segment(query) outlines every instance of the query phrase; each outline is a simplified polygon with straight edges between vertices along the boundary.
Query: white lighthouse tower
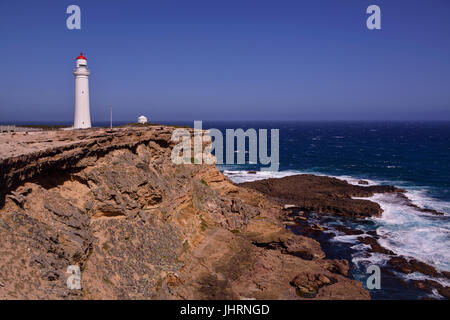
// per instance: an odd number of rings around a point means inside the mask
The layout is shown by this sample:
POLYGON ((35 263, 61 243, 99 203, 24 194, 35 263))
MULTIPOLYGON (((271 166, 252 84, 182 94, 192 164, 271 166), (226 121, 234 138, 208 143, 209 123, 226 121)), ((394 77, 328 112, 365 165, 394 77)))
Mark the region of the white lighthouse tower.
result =
POLYGON ((90 72, 87 66, 87 60, 85 56, 81 53, 76 59, 76 67, 74 71, 75 81, 75 100, 74 123, 74 128, 79 129, 90 128, 91 126, 90 112, 89 91, 89 79, 90 72))

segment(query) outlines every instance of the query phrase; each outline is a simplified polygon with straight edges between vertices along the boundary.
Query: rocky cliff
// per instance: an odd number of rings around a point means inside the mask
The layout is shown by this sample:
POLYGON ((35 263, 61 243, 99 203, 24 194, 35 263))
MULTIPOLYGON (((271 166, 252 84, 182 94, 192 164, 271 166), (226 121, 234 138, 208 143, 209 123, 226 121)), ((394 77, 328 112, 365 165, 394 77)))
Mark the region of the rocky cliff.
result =
POLYGON ((327 260, 317 240, 288 232, 282 223, 283 210, 281 205, 256 190, 236 186, 224 177, 213 165, 174 165, 169 158, 174 142, 170 140, 173 128, 155 126, 146 128, 102 129, 0 134, 0 273, 0 299, 276 299, 370 299, 369 295, 359 282, 348 278, 348 263, 344 260, 327 260), (81 267, 82 290, 69 289, 66 284, 70 264, 81 267))

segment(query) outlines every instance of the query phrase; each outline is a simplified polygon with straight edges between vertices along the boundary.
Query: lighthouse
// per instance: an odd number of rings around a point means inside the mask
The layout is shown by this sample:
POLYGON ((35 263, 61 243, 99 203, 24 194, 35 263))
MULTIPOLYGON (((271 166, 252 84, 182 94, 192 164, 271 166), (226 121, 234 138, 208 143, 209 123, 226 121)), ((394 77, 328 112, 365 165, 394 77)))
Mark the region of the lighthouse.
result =
POLYGON ((76 59, 76 67, 74 71, 75 81, 75 99, 74 122, 74 128, 79 129, 90 128, 91 126, 90 112, 89 91, 89 78, 90 72, 87 66, 87 60, 85 56, 81 53, 76 59))

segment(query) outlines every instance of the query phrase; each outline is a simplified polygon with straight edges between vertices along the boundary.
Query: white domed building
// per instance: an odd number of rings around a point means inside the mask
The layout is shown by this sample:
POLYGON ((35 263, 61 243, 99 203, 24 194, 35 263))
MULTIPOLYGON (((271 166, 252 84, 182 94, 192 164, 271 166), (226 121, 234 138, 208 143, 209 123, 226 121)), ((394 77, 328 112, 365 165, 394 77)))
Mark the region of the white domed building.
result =
POLYGON ((142 114, 139 118, 138 116, 138 123, 141 124, 146 124, 148 122, 148 118, 143 115, 142 114))

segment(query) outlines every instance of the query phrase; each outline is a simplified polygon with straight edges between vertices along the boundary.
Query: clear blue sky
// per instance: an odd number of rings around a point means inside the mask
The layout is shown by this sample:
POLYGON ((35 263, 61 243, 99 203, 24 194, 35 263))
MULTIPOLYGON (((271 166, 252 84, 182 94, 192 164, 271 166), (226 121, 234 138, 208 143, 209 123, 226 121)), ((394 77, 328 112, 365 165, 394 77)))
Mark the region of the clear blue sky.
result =
POLYGON ((13 1, 9 0, 0 3, 1 70, 0 83, 0 121, 73 121, 74 78, 72 74, 76 57, 82 49, 87 57, 91 73, 91 113, 94 122, 107 120, 109 116, 108 105, 113 103, 115 120, 135 120, 141 113, 158 120, 267 120, 384 120, 450 120, 450 1, 446 0, 310 0, 304 1, 266 0, 182 0, 178 1, 94 0, 13 1), (382 31, 371 31, 366 28, 366 8, 371 4, 380 5, 382 12, 382 31), (66 29, 66 7, 74 3, 81 7, 82 30, 66 29))

